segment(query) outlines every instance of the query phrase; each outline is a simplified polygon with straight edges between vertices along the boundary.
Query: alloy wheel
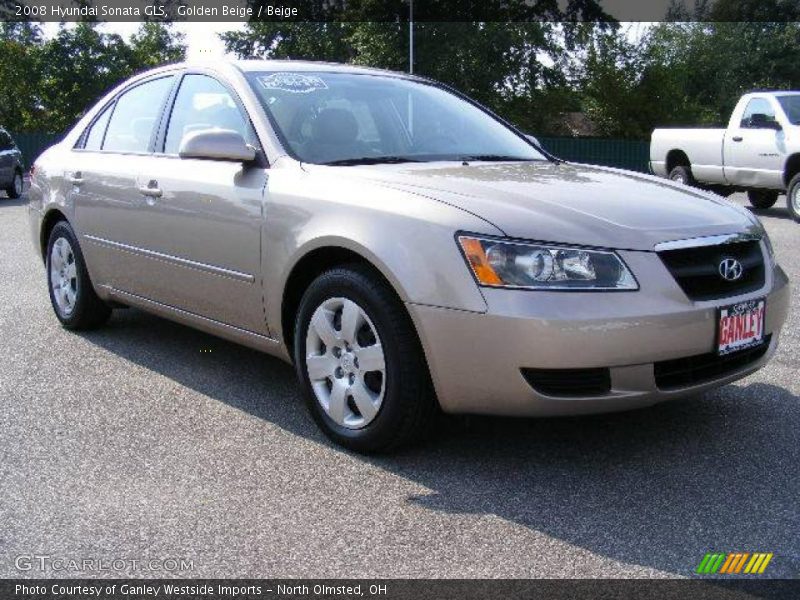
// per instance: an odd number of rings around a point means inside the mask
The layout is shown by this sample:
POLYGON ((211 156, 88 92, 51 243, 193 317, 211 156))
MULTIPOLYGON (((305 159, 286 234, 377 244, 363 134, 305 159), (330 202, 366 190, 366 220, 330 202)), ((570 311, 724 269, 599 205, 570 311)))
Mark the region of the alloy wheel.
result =
POLYGON ((21 174, 15 174, 13 184, 15 193, 17 197, 21 195, 23 191, 23 180, 21 174))
POLYGON ((306 368, 315 397, 325 412, 337 425, 350 429, 361 429, 373 421, 381 408, 386 390, 386 369, 384 352, 376 327, 364 310, 355 302, 347 298, 337 297, 325 300, 314 312, 310 321, 306 338, 306 368))
POLYGON ((77 270, 74 251, 69 241, 63 237, 59 237, 53 244, 50 256, 50 280, 55 302, 60 313, 65 317, 71 315, 75 307, 78 290, 78 283, 77 270))

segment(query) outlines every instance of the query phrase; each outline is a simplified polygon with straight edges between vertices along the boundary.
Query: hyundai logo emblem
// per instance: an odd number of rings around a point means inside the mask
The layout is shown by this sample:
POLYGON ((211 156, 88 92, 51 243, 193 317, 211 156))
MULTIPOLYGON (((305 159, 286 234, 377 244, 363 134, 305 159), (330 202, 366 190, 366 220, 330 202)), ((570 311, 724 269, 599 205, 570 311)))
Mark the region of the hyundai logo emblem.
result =
POLYGON ((743 268, 741 263, 737 260, 733 258, 724 258, 719 264, 718 270, 721 277, 728 281, 735 281, 741 278, 743 274, 743 268))

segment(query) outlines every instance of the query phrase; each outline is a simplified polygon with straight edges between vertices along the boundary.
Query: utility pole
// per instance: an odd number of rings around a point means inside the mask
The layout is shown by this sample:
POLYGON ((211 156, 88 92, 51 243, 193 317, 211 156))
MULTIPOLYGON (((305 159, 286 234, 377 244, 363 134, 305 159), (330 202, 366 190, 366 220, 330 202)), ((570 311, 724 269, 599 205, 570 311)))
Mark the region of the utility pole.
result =
POLYGON ((414 69, 414 42, 413 19, 413 4, 414 0, 409 0, 410 4, 409 21, 409 73, 413 75, 414 69))

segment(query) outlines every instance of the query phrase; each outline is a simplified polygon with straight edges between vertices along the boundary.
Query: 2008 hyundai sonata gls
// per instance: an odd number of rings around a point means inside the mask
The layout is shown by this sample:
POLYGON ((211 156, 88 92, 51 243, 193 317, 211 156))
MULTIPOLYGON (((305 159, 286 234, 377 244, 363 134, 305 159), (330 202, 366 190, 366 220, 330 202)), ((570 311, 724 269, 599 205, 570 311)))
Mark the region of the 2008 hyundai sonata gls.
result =
POLYGON ((513 415, 559 415, 618 410, 647 405, 733 381, 761 368, 774 352, 787 311, 789 287, 760 222, 747 211, 709 194, 644 175, 556 161, 507 123, 453 91, 423 79, 381 71, 310 63, 250 61, 202 66, 180 65, 157 69, 129 80, 100 101, 63 140, 37 160, 29 196, 32 236, 44 260, 53 308, 62 325, 73 330, 101 325, 116 305, 134 306, 294 361, 315 421, 335 441, 361 451, 384 450, 413 439, 431 420, 435 411, 513 415))

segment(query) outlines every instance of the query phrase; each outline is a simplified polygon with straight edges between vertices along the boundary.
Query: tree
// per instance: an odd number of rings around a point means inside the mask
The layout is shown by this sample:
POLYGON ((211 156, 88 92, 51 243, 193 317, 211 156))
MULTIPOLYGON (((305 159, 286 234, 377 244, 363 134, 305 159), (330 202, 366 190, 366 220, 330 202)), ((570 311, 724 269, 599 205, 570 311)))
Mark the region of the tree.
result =
POLYGON ((71 26, 62 25, 54 38, 45 41, 38 26, 27 23, 5 23, 0 30, 0 123, 15 132, 32 131, 63 132, 70 126, 106 92, 136 72, 165 63, 183 60, 185 52, 181 34, 177 34, 169 24, 145 22, 127 42, 119 35, 102 33, 96 23, 81 22, 71 26))
POLYGON ((139 29, 131 38, 129 44, 131 51, 131 61, 129 68, 133 71, 155 67, 163 64, 184 61, 186 52, 183 33, 175 32, 171 24, 158 22, 143 22, 139 29))
MULTIPOLYGON (((647 139, 654 127, 685 125, 722 125, 726 123, 735 104, 742 94, 757 89, 800 89, 800 64, 794 59, 800 51, 800 24, 793 22, 664 22, 655 26, 638 42, 628 40, 624 35, 604 33, 595 35, 578 70, 577 85, 582 92, 584 109, 597 122, 603 135, 647 139)), ((714 11, 705 4, 700 4, 700 11, 714 11)))
POLYGON ((41 108, 38 92, 40 56, 38 50, 41 39, 41 31, 38 26, 32 23, 6 23, 0 24, 0 125, 15 131, 25 130, 41 119, 41 108))

